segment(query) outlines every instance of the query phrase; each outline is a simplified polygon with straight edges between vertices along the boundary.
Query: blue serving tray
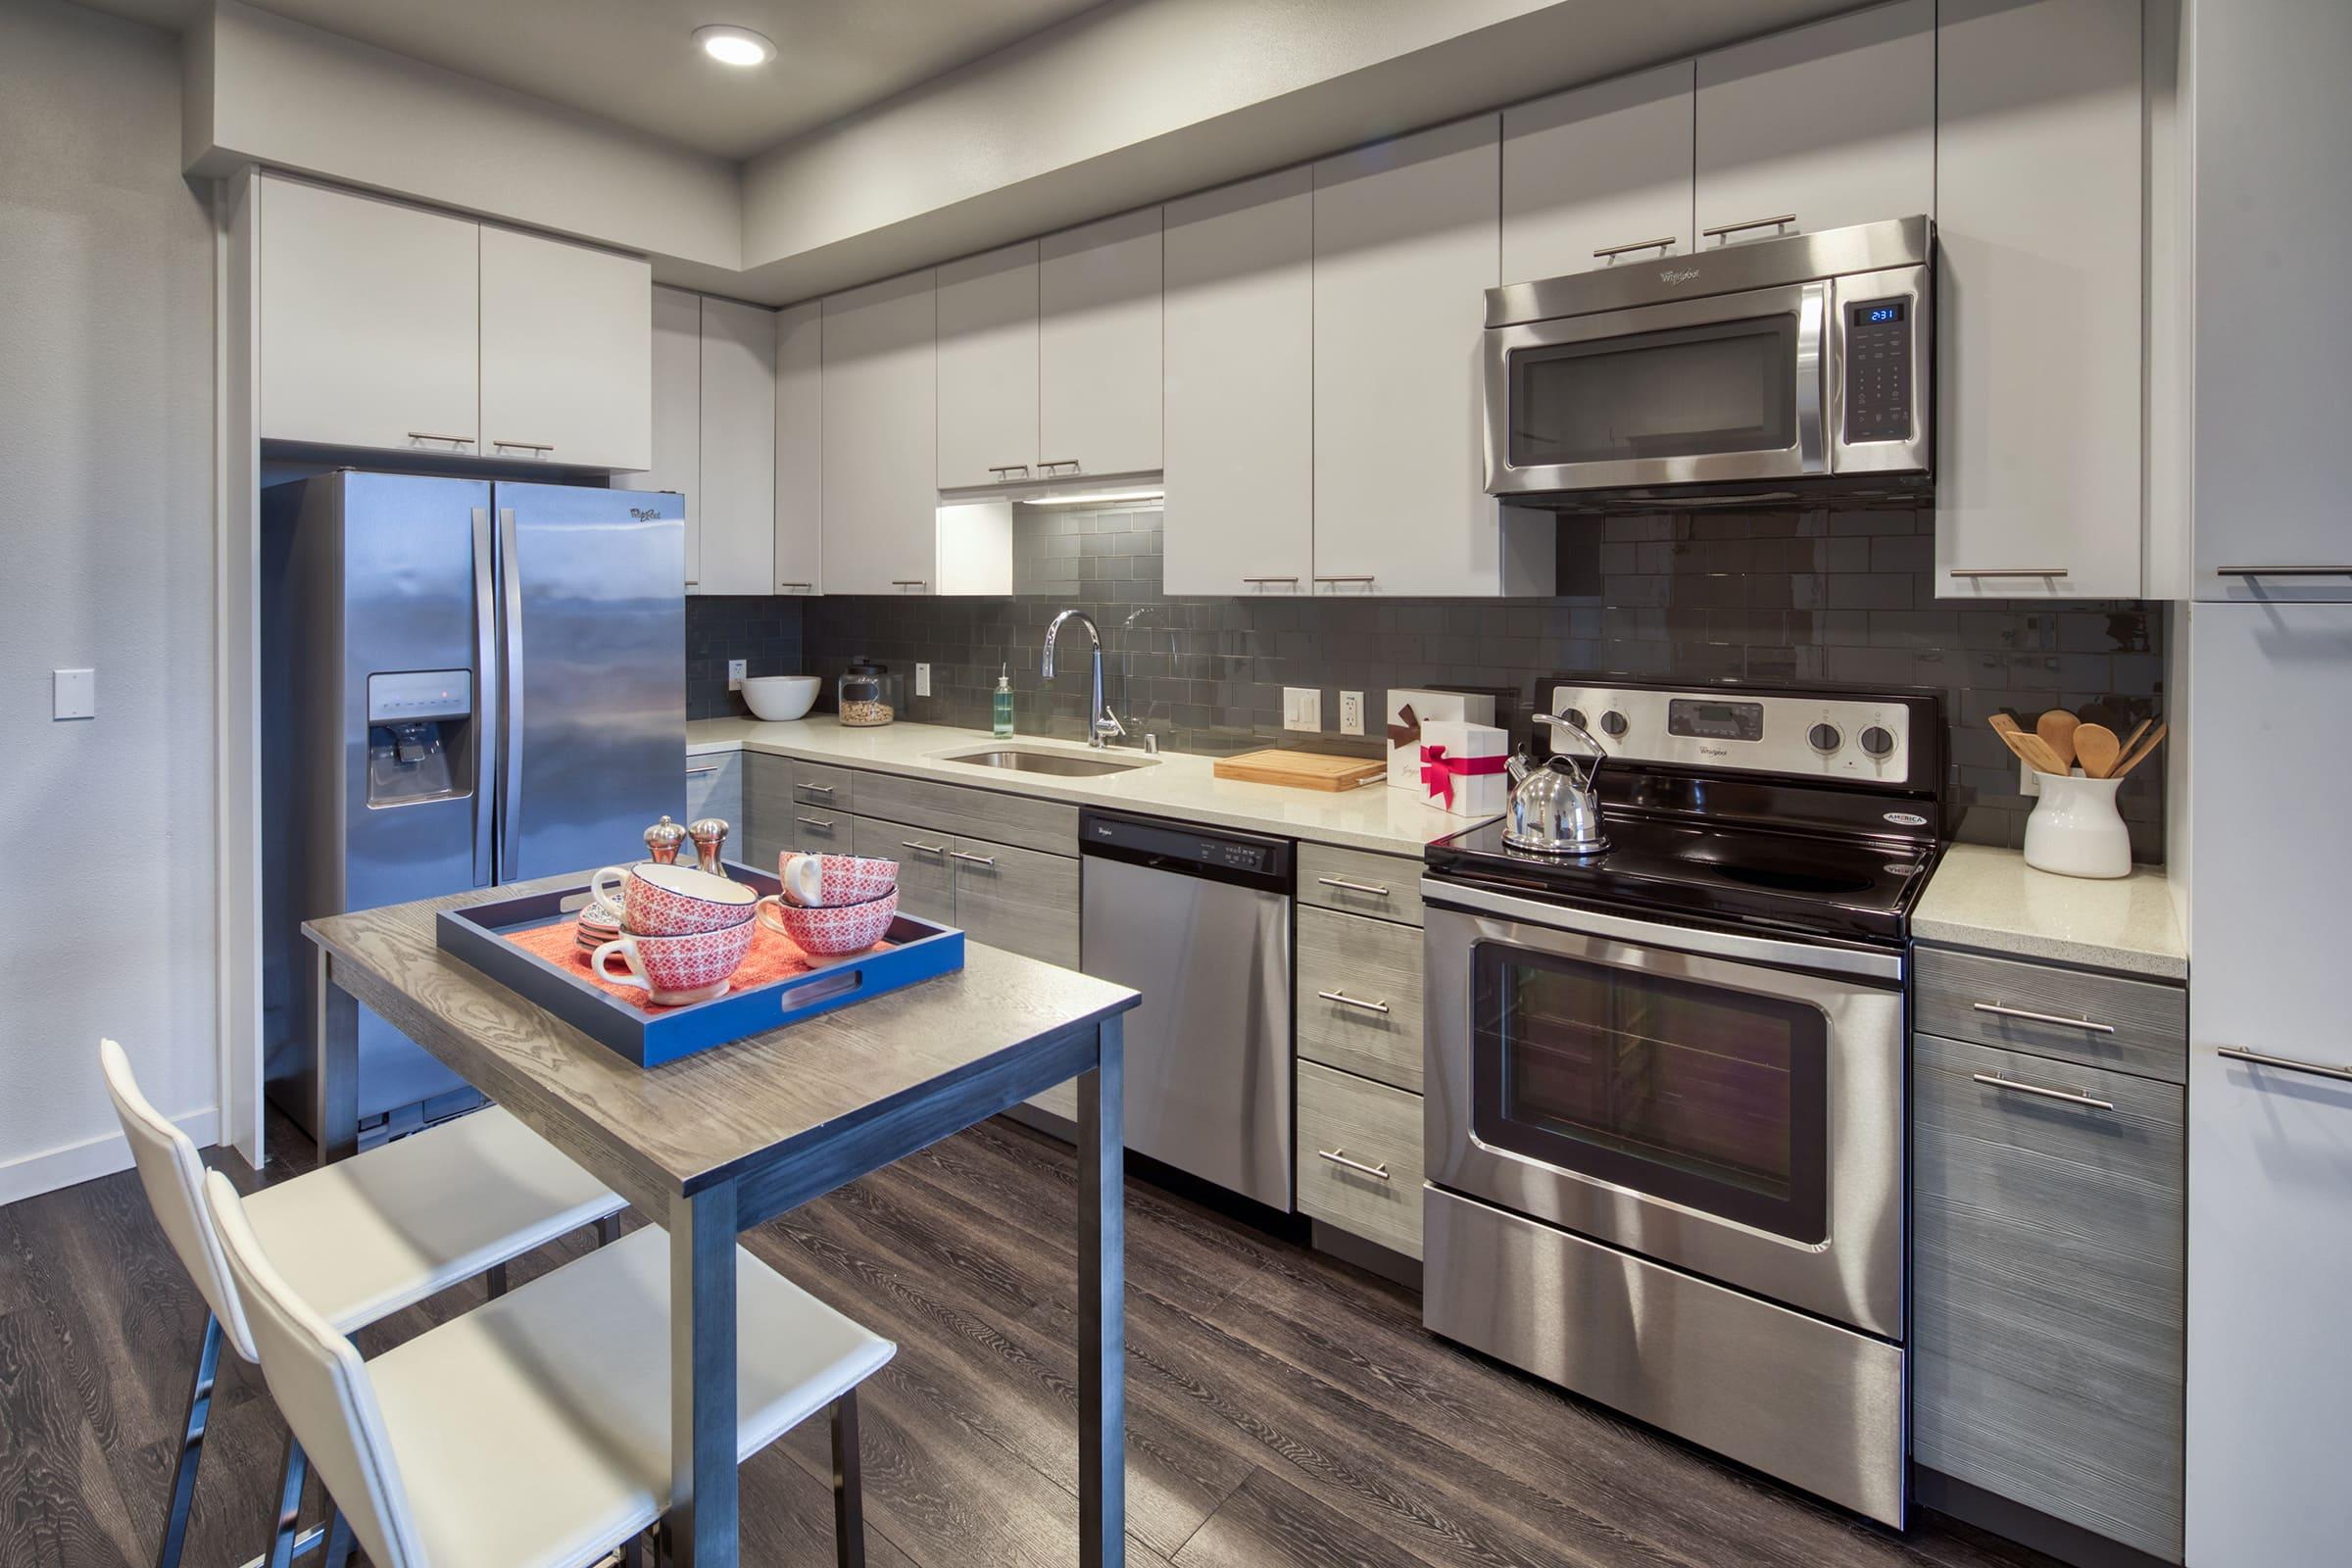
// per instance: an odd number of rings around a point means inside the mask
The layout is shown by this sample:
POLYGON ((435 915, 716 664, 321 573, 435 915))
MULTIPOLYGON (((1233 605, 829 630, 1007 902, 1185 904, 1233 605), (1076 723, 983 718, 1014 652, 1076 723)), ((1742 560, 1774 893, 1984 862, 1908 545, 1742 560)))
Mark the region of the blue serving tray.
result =
MULTIPOLYGON (((900 912, 884 939, 887 949, 833 959, 811 959, 816 966, 807 973, 675 1008, 641 1008, 613 998, 577 971, 546 961, 506 938, 511 932, 575 920, 590 893, 585 885, 519 897, 506 894, 441 912, 436 919, 437 946, 640 1066, 650 1067, 816 1016, 963 967, 964 932, 900 912)), ((782 890, 777 877, 729 861, 728 875, 768 895, 782 890)))

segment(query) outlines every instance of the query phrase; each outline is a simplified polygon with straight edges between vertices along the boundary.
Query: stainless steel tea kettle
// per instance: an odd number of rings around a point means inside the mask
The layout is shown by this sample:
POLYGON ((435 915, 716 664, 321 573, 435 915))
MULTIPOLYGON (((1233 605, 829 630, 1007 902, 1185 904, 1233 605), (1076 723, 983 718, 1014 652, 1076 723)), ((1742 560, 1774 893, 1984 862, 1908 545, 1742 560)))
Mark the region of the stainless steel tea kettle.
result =
POLYGON ((1606 753, 1605 747, 1576 720, 1539 711, 1533 719, 1580 737, 1592 752, 1581 773, 1574 759, 1556 751, 1539 765, 1516 752, 1507 763, 1513 786, 1502 841, 1512 848, 1548 855, 1587 856, 1604 852, 1609 844, 1602 830, 1600 804, 1593 785, 1606 753))

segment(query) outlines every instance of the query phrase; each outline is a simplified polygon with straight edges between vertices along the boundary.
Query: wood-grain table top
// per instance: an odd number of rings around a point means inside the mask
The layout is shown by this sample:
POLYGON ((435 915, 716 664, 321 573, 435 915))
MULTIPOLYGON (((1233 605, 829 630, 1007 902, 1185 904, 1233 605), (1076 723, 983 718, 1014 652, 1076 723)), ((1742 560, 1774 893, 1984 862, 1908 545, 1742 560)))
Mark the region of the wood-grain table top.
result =
MULTIPOLYGON (((1141 1001, 1132 989, 966 940, 963 969, 785 1027, 652 1068, 640 1068, 436 946, 435 917, 444 909, 484 900, 482 889, 306 922, 305 933, 328 953, 334 982, 379 1013, 479 1090, 560 1143, 626 1167, 633 1180, 616 1184, 632 1200, 691 1193, 795 1150, 820 1148, 828 1134, 1034 1048, 1042 1049, 1141 1001)), ((582 886, 584 872, 504 887, 511 898, 582 886)))

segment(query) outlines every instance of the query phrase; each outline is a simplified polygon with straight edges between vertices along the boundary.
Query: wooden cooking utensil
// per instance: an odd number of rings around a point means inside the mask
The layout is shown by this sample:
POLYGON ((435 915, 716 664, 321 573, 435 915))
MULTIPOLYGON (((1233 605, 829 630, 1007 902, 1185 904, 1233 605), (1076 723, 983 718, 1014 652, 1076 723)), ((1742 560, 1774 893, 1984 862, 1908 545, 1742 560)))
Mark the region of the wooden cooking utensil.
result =
POLYGON ((2038 771, 2064 776, 2071 770, 2038 736, 2025 731, 2007 713, 1994 713, 1988 723, 2020 759, 2038 771))
POLYGON ((2168 735, 2168 726, 2160 721, 2121 760, 2111 776, 2126 776, 2143 760, 2168 735))
POLYGON ((2070 769, 2078 758, 2076 735, 2082 722, 2078 715, 2067 710, 2053 709, 2042 713, 2036 721, 2034 732, 2065 766, 2060 771, 2070 769))
POLYGON ((2148 731, 2153 721, 2152 718, 2142 718, 2122 741, 2122 751, 2123 755, 2129 755, 2148 731))
POLYGON ((2123 752, 2122 744, 2112 730, 2100 723, 2081 724, 2072 737, 2076 754, 2086 775, 2093 778, 2107 778, 2111 775, 2123 752))

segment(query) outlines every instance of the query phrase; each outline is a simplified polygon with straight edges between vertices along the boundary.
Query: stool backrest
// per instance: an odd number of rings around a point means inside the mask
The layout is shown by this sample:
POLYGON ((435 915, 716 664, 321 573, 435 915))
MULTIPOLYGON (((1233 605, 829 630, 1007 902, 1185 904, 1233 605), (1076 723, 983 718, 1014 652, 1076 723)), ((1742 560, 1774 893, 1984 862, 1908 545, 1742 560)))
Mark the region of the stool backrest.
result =
POLYGON ((221 1247, 200 1193, 206 1172, 192 1140, 149 1102, 138 1088, 123 1048, 109 1038, 99 1045, 102 1070, 149 1203, 168 1240, 237 1353, 249 1363, 258 1357, 234 1282, 227 1272, 221 1247))
POLYGON ((247 1307, 264 1378, 284 1418, 375 1568, 425 1568, 425 1560, 367 1366, 353 1346, 288 1287, 268 1258, 244 1214, 241 1199, 227 1179, 216 1171, 205 1181, 204 1196, 231 1274, 247 1307))

